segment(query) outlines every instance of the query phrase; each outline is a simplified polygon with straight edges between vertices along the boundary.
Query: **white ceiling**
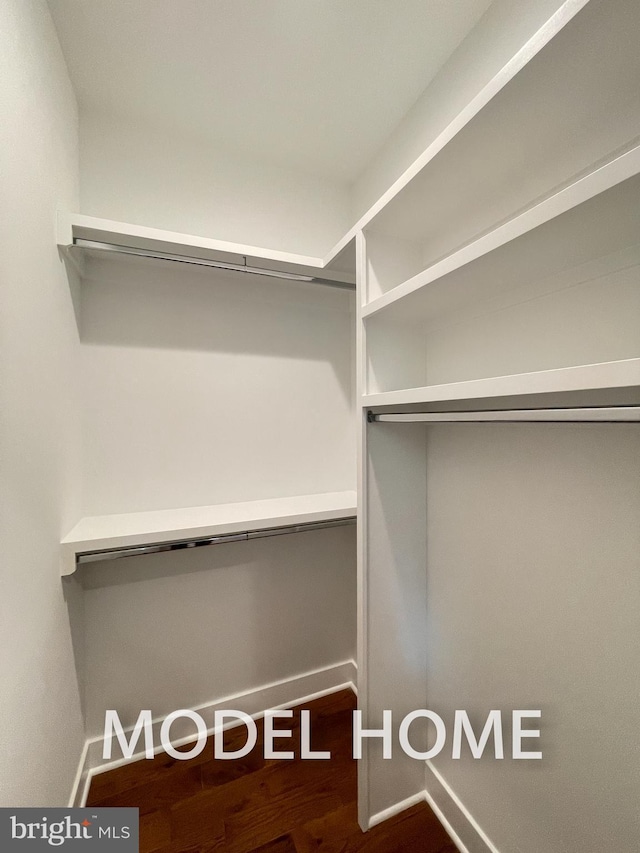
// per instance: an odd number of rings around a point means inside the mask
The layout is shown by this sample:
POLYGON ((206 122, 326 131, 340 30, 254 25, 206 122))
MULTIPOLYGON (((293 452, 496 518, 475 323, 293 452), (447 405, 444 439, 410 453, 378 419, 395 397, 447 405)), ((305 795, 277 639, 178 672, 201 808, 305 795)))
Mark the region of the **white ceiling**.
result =
POLYGON ((104 111, 205 138, 217 145, 341 181, 354 181, 451 53, 490 5, 488 0, 218 0, 48 0, 81 109, 104 111))

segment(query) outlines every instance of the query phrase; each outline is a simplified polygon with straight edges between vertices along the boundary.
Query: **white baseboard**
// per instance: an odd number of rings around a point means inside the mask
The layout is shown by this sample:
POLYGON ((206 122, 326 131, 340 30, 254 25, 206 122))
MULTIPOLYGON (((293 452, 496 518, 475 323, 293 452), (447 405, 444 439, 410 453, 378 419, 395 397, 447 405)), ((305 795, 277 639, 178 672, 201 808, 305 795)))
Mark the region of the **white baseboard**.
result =
POLYGON ((426 799, 425 792, 418 792, 418 793, 370 817, 368 823, 368 829, 372 829, 375 826, 383 822, 420 803, 425 802, 426 799))
POLYGON ((496 847, 454 791, 431 762, 427 760, 426 767, 425 790, 417 793, 372 816, 368 822, 367 829, 371 829, 375 826, 422 802, 427 802, 447 832, 460 853, 500 853, 496 847))
POLYGON ((499 853, 498 849, 493 843, 455 792, 440 773, 434 766, 430 760, 426 764, 424 797, 452 839, 460 853, 499 853))
MULTIPOLYGON (((231 709, 241 711, 256 719, 260 718, 267 709, 289 708, 338 691, 347 688, 356 692, 356 665, 352 659, 332 666, 309 672, 284 680, 261 686, 254 690, 222 698, 191 709, 199 714, 206 720, 213 720, 214 711, 231 709)), ((116 760, 102 759, 103 737, 88 740, 85 744, 69 801, 69 807, 81 807, 85 805, 92 776, 144 758, 144 751, 135 754, 129 759, 121 758, 116 760)), ((176 747, 190 742, 194 739, 193 732, 180 736, 180 719, 172 728, 172 742, 176 747)), ((159 732, 164 717, 153 720, 154 743, 159 743, 159 732)), ((156 754, 163 750, 160 746, 155 749, 156 754)), ((133 730, 132 726, 125 730, 128 734, 133 730)), ((215 731, 210 727, 209 735, 215 731)))

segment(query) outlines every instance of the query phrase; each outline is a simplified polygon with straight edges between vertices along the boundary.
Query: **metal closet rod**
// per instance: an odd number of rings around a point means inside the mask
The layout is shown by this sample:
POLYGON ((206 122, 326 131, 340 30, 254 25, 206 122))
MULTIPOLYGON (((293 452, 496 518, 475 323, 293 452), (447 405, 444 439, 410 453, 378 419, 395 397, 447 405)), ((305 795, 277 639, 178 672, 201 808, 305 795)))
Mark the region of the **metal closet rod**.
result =
POLYGON ((448 423, 507 422, 589 422, 594 423, 635 422, 640 421, 640 406, 622 406, 618 407, 526 409, 454 412, 376 413, 370 411, 366 414, 368 422, 397 423, 448 423))
POLYGON ((104 242, 87 240, 82 238, 74 238, 73 246, 76 247, 136 256, 215 268, 229 271, 247 273, 316 284, 344 289, 355 290, 355 284, 349 282, 324 278, 320 276, 301 274, 256 267, 247 265, 247 258, 243 256, 243 264, 235 264, 183 255, 124 246, 104 242))
POLYGON ((355 517, 349 517, 325 521, 302 523, 295 525, 212 536, 158 543, 152 543, 147 545, 81 552, 76 555, 76 565, 105 560, 112 560, 135 556, 187 549, 217 544, 243 541, 288 534, 351 525, 356 523, 355 517))

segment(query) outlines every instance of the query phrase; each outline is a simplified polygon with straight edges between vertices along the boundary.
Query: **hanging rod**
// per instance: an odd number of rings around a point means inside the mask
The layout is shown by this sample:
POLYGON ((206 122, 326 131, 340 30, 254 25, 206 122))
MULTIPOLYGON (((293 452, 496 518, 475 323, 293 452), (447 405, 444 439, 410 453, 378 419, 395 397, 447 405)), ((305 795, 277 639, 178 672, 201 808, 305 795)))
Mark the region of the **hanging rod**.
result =
POLYGON ((640 406, 624 406, 618 407, 535 409, 451 412, 403 413, 367 413, 367 422, 408 423, 425 423, 528 422, 635 422, 640 421, 640 406))
POLYGON ((74 238, 73 247, 123 254, 214 268, 235 272, 247 273, 316 284, 343 289, 355 290, 356 285, 351 282, 329 279, 319 276, 280 271, 247 265, 247 256, 243 256, 243 264, 235 264, 183 255, 131 247, 79 238, 74 238))
POLYGON ((281 527, 217 535, 201 538, 178 540, 170 542, 152 543, 147 545, 81 552, 76 554, 76 565, 105 560, 112 560, 135 556, 187 549, 211 545, 252 540, 256 539, 350 525, 357 523, 355 517, 348 517, 340 519, 303 523, 281 527))

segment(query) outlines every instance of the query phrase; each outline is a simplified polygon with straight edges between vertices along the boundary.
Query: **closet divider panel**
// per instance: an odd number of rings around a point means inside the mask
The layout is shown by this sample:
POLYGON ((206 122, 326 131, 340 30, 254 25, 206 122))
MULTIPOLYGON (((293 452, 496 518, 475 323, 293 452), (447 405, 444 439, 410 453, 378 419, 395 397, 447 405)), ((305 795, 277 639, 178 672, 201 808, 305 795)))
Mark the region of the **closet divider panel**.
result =
MULTIPOLYGON (((426 441, 424 427, 400 425, 389 428, 369 429, 367 438, 366 505, 366 643, 359 680, 364 728, 382 728, 384 710, 393 711, 393 758, 383 759, 380 739, 365 740, 363 746, 367 812, 365 821, 417 794, 423 789, 423 763, 405 755, 400 748, 397 733, 402 718, 412 711, 426 707, 426 467, 426 441)), ((419 720, 411 728, 411 742, 415 749, 424 749, 425 733, 419 720)))

